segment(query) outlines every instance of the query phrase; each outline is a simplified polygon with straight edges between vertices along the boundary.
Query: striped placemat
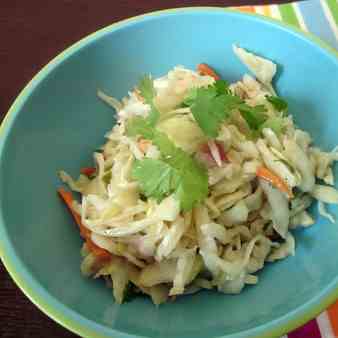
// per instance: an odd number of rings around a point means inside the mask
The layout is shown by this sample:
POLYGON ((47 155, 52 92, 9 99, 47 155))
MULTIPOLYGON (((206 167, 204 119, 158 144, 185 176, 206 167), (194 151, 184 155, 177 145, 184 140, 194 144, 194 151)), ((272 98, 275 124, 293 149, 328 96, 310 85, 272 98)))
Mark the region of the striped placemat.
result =
MULTIPOLYGON (((253 12, 271 17, 296 26, 307 32, 311 32, 319 37, 330 45, 338 50, 338 0, 308 0, 304 1, 296 2, 280 5, 250 6, 238 7, 236 8, 242 11, 253 12)), ((338 301, 317 317, 303 326, 289 333, 281 338, 338 338, 338 301)))

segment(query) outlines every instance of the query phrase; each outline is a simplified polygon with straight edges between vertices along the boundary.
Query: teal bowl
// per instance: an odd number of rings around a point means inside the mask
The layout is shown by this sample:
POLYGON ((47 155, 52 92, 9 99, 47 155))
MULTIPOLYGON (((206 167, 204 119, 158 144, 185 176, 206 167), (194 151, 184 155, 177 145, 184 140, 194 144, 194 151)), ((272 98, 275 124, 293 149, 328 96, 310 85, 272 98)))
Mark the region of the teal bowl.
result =
MULTIPOLYGON (((327 150, 338 144, 338 99, 337 90, 338 68, 337 54, 315 38, 277 22, 258 16, 212 8, 192 8, 159 12, 133 18, 107 27, 80 41, 58 56, 34 77, 13 104, 1 129, 0 152, 0 253, 5 266, 18 285, 39 308, 62 325, 84 337, 112 337, 117 338, 150 337, 156 338, 261 337, 278 336, 304 323, 323 310, 338 297, 338 227, 316 216, 317 222, 310 228, 296 232, 297 242, 296 256, 274 264, 269 264, 259 274, 260 284, 248 287, 239 295, 234 296, 205 291, 198 294, 180 298, 175 302, 155 307, 148 299, 140 297, 120 306, 114 303, 111 293, 101 282, 83 278, 79 273, 81 240, 77 229, 55 192, 59 184, 56 174, 60 167, 75 175, 80 168, 91 163, 91 154, 104 140, 103 136, 114 123, 114 112, 96 98, 97 87, 120 98, 136 83, 142 74, 149 73, 159 76, 178 64, 193 68, 200 62, 209 62, 226 80, 235 81, 246 71, 231 51, 234 43, 273 60, 280 65, 276 85, 279 93, 289 101, 290 110, 301 127, 310 132, 318 145, 327 150)), ((333 207, 329 210, 338 218, 338 208, 333 207)))

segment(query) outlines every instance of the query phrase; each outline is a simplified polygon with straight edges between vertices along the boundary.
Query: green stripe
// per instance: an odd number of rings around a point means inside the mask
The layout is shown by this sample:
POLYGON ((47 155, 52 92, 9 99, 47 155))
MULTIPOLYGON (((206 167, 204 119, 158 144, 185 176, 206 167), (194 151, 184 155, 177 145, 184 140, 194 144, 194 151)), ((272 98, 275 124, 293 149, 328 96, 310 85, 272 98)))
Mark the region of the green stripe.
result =
POLYGON ((336 0, 327 0, 327 3, 333 17, 336 24, 338 25, 338 4, 336 0))
POLYGON ((279 10, 283 21, 287 23, 291 24, 299 28, 300 28, 300 25, 295 12, 291 4, 284 4, 279 6, 279 10))

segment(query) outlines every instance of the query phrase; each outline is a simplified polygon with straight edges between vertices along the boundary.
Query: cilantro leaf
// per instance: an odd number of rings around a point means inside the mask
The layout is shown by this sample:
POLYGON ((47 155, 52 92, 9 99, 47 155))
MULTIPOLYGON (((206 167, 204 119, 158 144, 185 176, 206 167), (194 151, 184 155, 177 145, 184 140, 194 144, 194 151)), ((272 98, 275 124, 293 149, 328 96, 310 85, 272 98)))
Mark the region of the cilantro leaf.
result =
POLYGON ((179 180, 178 172, 166 163, 160 160, 150 159, 136 160, 132 169, 132 177, 138 181, 141 189, 145 195, 145 196, 155 198, 158 202, 164 197, 170 194, 179 180))
POLYGON ((196 90, 196 96, 194 101, 191 106, 191 111, 196 121, 205 134, 211 137, 216 137, 218 132, 219 125, 221 121, 219 116, 220 112, 216 113, 214 108, 216 97, 216 91, 212 88, 200 88, 196 90))
POLYGON ((218 79, 213 85, 206 87, 192 89, 185 98, 183 103, 185 106, 189 106, 194 117, 199 126, 207 136, 213 138, 217 137, 220 126, 226 118, 228 118, 233 110, 238 109, 252 130, 258 130, 265 121, 267 117, 263 114, 266 110, 263 105, 252 107, 246 104, 239 96, 234 95, 230 92, 227 82, 218 79))
MULTIPOLYGON (((227 81, 223 80, 216 80, 213 85, 208 86, 207 89, 209 92, 215 94, 215 96, 217 95, 230 94, 229 91, 229 85, 227 81)), ((196 99, 198 92, 200 88, 192 88, 188 93, 184 99, 182 104, 186 107, 187 106, 191 106, 194 102, 196 99)), ((201 88, 204 89, 206 88, 201 88)))
POLYGON ((148 139, 152 139, 154 134, 153 135, 154 131, 152 125, 150 124, 148 120, 141 117, 135 117, 131 119, 127 123, 126 127, 127 133, 129 136, 134 136, 141 135, 145 138, 148 139))
POLYGON ((262 114, 267 111, 264 105, 259 105, 252 107, 244 103, 243 103, 238 106, 239 110, 251 129, 256 130, 258 130, 261 126, 266 120, 267 118, 265 114, 262 114))
POLYGON ((224 98, 225 109, 230 113, 231 111, 232 110, 238 107, 238 105, 242 104, 244 102, 237 96, 229 93, 221 96, 225 97, 224 98))
POLYGON ((170 165, 176 170, 180 178, 177 182, 175 192, 176 196, 180 203, 183 210, 190 210, 198 203, 208 196, 208 177, 206 169, 181 149, 170 145, 171 141, 163 134, 162 136, 158 135, 153 141, 164 154, 164 161, 170 165))
POLYGON ((130 136, 140 135, 145 138, 151 140, 153 144, 159 148, 161 155, 161 160, 146 159, 134 162, 133 169, 133 177, 138 180, 141 189, 147 197, 151 197, 155 198, 159 201, 171 193, 175 193, 176 198, 180 201, 180 205, 183 210, 190 210, 198 203, 202 201, 208 194, 208 178, 206 170, 188 154, 181 149, 176 147, 172 141, 163 133, 157 130, 148 123, 145 119, 139 118, 133 118, 127 125, 127 134, 130 136))
POLYGON ((158 146, 162 156, 165 158, 170 158, 176 151, 178 149, 170 140, 165 134, 157 130, 145 119, 141 117, 135 117, 128 121, 126 128, 128 136, 141 136, 146 139, 150 140, 157 146, 158 146))
POLYGON ((221 123, 228 117, 231 111, 237 104, 241 102, 240 98, 229 94, 217 95, 217 89, 213 86, 209 86, 211 87, 197 89, 195 99, 191 105, 191 111, 196 121, 200 127, 206 135, 213 138, 217 137, 219 128, 221 123))
POLYGON ((155 126, 160 116, 160 113, 156 107, 153 102, 150 105, 151 109, 148 116, 148 120, 151 125, 155 126))
POLYGON ((142 96, 148 104, 151 103, 154 98, 156 93, 154 88, 153 81, 149 75, 145 75, 147 76, 142 77, 138 85, 138 88, 142 96))
POLYGON ((207 197, 208 193, 208 176, 200 170, 196 170, 196 168, 188 166, 182 174, 181 178, 180 183, 177 187, 175 194, 180 202, 181 200, 181 205, 182 209, 186 211, 190 210, 197 204, 202 201, 207 197), (192 195, 194 197, 192 200, 192 195))
POLYGON ((150 124, 154 126, 158 120, 160 116, 160 113, 154 104, 154 99, 156 95, 156 92, 154 86, 153 81, 149 75, 145 75, 140 81, 138 85, 138 88, 142 96, 145 100, 146 103, 150 105, 151 110, 150 110, 148 118, 147 118, 150 124))
POLYGON ((266 96, 267 101, 270 102, 277 111, 281 111, 286 112, 288 109, 288 105, 287 101, 286 101, 280 97, 276 96, 266 96))
POLYGON ((229 91, 229 83, 227 81, 223 80, 216 80, 214 84, 215 88, 216 88, 217 94, 221 95, 227 93, 228 95, 229 91))
POLYGON ((198 88, 191 88, 188 93, 185 97, 182 103, 183 108, 184 107, 188 107, 191 106, 194 102, 196 98, 197 94, 197 92, 198 88))

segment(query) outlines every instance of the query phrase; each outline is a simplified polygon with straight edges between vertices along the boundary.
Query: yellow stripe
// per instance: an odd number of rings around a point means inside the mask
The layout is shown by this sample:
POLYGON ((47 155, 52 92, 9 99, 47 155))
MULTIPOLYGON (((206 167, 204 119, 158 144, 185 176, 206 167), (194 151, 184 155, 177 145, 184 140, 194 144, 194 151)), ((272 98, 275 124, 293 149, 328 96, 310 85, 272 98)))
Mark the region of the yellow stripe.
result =
POLYGON ((261 6, 263 7, 263 11, 264 15, 271 17, 272 17, 272 15, 271 10, 269 5, 265 6, 261 6))

